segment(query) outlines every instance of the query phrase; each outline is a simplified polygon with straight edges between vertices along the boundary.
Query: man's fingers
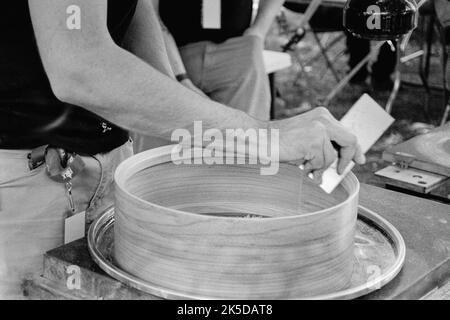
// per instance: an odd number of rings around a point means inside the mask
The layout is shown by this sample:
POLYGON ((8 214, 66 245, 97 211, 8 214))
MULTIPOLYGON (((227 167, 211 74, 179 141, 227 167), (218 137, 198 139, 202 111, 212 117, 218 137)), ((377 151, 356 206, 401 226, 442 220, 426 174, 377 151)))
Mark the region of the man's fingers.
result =
POLYGON ((336 160, 337 156, 337 152, 333 147, 329 138, 325 135, 322 142, 322 146, 320 149, 318 148, 315 149, 314 156, 311 160, 307 161, 304 167, 307 175, 317 183, 320 184, 322 175, 325 170, 332 165, 332 163, 336 160))
POLYGON ((329 126, 327 126, 328 132, 328 134, 332 140, 342 147, 352 147, 356 148, 357 143, 357 139, 355 135, 354 135, 340 123, 336 121, 331 121, 329 126))
POLYGON ((332 140, 336 142, 341 148, 339 152, 339 157, 340 159, 338 167, 338 173, 342 173, 350 162, 350 161, 354 160, 357 164, 365 164, 365 157, 362 151, 357 139, 355 135, 354 135, 339 122, 333 118, 328 118, 328 125, 326 126, 328 134, 332 140))
POLYGON ((324 142, 324 146, 323 150, 324 154, 324 169, 327 169, 334 163, 338 156, 337 149, 336 151, 329 139, 326 139, 324 142))
POLYGON ((337 169, 338 174, 343 174, 345 170, 352 160, 354 160, 359 164, 364 164, 365 162, 365 158, 363 154, 362 155, 361 150, 358 144, 354 147, 348 147, 342 148, 340 152, 340 156, 337 169))
POLYGON ((337 171, 338 169, 338 174, 342 174, 352 160, 355 154, 355 150, 357 150, 353 147, 342 147, 340 151, 340 156, 337 171))
POLYGON ((358 143, 354 159, 356 163, 361 165, 366 163, 366 158, 361 149, 361 147, 358 143))
POLYGON ((320 185, 322 182, 322 176, 325 170, 326 170, 334 163, 337 158, 337 152, 334 148, 331 142, 327 136, 325 136, 323 142, 323 163, 322 167, 317 170, 317 169, 309 173, 310 177, 315 183, 320 185))
POLYGON ((314 171, 309 174, 309 177, 315 184, 320 185, 322 182, 322 177, 323 173, 325 170, 323 168, 322 170, 318 170, 314 171))
POLYGON ((307 161, 304 166, 304 169, 308 175, 310 173, 313 171, 318 170, 323 168, 325 163, 324 158, 323 151, 321 150, 314 150, 313 156, 311 160, 307 161))
POLYGON ((358 164, 364 164, 365 162, 365 156, 363 155, 360 147, 357 143, 355 147, 345 147, 340 150, 340 157, 338 165, 338 173, 341 174, 344 172, 350 162, 353 160, 358 164))

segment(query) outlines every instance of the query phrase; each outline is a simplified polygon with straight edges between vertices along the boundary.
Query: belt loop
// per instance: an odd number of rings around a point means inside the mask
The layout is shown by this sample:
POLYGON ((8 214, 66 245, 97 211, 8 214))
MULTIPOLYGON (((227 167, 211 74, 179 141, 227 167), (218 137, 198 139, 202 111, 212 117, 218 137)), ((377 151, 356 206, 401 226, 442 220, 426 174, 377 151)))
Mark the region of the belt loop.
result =
POLYGON ((45 163, 45 156, 47 151, 48 145, 44 145, 34 149, 28 155, 28 163, 30 171, 31 171, 39 167, 45 163))

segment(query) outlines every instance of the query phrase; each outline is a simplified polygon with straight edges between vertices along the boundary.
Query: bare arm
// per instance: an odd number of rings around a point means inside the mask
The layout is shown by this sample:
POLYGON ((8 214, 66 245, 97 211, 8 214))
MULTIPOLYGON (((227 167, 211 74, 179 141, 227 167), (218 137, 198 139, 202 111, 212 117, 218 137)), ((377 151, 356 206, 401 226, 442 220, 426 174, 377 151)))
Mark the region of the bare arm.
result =
MULTIPOLYGON (((146 18, 154 21, 158 21, 160 25, 161 33, 166 51, 167 51, 167 56, 174 74, 175 75, 186 73, 186 69, 179 53, 178 48, 175 41, 167 28, 164 24, 160 17, 159 12, 159 0, 151 0, 154 7, 154 11, 156 15, 151 14, 146 18)), ((151 29, 148 33, 152 33, 151 29)))
POLYGON ((276 16, 279 12, 281 7, 285 0, 260 0, 259 5, 258 12, 253 25, 246 31, 246 34, 251 34, 256 35, 263 39, 265 38, 276 16))
POLYGON ((193 129, 194 121, 202 120, 204 128, 230 129, 275 128, 280 130, 280 161, 287 161, 311 158, 311 170, 318 170, 330 165, 337 158, 330 141, 335 141, 342 146, 339 168, 343 168, 353 158, 360 164, 364 159, 358 147, 356 138, 346 130, 324 109, 317 109, 307 114, 286 120, 270 123, 259 121, 238 110, 232 109, 204 98, 179 84, 165 74, 164 70, 169 73, 170 67, 165 50, 159 46, 162 38, 158 31, 157 21, 149 21, 148 15, 156 15, 150 0, 140 0, 138 9, 130 31, 129 43, 135 55, 121 48, 114 43, 107 29, 107 0, 29 0, 30 12, 42 61, 54 93, 62 101, 83 107, 126 129, 148 135, 157 136, 170 140, 172 131, 179 128, 193 129), (66 25, 66 10, 71 4, 81 8, 82 20, 81 30, 69 30, 66 25), (153 50, 161 55, 148 54, 153 50), (157 32, 153 35, 149 34, 150 30, 157 32), (155 59, 155 64, 149 65, 155 59))
POLYGON ((175 74, 176 75, 186 73, 186 69, 183 62, 177 46, 175 41, 169 30, 167 28, 163 23, 161 20, 161 24, 165 43, 169 58, 172 68, 175 74))
MULTIPOLYGON (((168 29, 160 19, 164 40, 167 52, 171 67, 175 76, 180 75, 187 74, 187 72, 178 47, 172 35, 168 29)), ((197 87, 193 83, 190 78, 186 78, 180 82, 181 84, 208 99, 208 96, 197 87)))
MULTIPOLYGON (((149 64, 155 67, 163 73, 173 78, 177 75, 187 73, 177 46, 172 36, 161 20, 159 14, 159 0, 145 0, 140 3, 136 13, 135 18, 131 26, 126 40, 128 49, 149 64)), ((186 79, 180 84, 205 97, 207 96, 188 79, 186 79)))
POLYGON ((29 0, 31 14, 37 40, 44 66, 55 94, 62 101, 83 107, 126 129, 149 135, 158 136, 170 140, 171 131, 178 128, 186 128, 191 129, 195 120, 203 120, 203 125, 207 128, 251 128, 266 127, 267 123, 260 122, 241 112, 203 98, 179 84, 162 73, 169 73, 170 64, 162 58, 155 62, 155 57, 163 57, 164 53, 162 47, 157 45, 158 37, 149 37, 148 30, 157 30, 158 21, 152 21, 147 14, 153 14, 151 3, 146 0, 141 0, 131 30, 130 45, 136 52, 136 56, 117 46, 110 37, 106 24, 107 14, 107 0, 101 0, 29 0), (69 30, 66 26, 66 10, 71 4, 81 7, 82 21, 81 30, 69 30), (140 59, 152 62, 151 66, 140 59))

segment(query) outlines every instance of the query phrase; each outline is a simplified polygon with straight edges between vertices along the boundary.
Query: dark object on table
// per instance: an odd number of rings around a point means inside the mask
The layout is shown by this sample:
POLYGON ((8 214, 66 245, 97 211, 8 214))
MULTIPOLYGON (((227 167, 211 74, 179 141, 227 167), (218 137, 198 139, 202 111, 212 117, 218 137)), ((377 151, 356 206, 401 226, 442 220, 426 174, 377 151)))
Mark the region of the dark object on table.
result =
MULTIPOLYGON (((334 59, 329 57, 329 49, 335 44, 334 40, 328 47, 322 46, 318 35, 322 33, 343 31, 347 39, 346 44, 349 56, 348 65, 351 72, 370 52, 370 41, 366 39, 362 39, 354 36, 345 30, 343 23, 343 6, 330 5, 323 3, 316 11, 309 21, 309 24, 314 37, 330 70, 334 75, 338 82, 341 80, 336 71, 333 62, 334 59)), ((372 66, 372 84, 376 90, 388 90, 392 89, 393 83, 391 76, 395 68, 396 62, 396 51, 391 49, 393 48, 387 43, 381 47, 377 60, 372 66)), ((364 66, 351 78, 350 83, 355 84, 365 84, 367 78, 369 74, 367 66, 364 66)), ((292 1, 285 1, 284 7, 294 12, 301 13, 305 12, 309 4, 292 1)), ((301 41, 305 34, 300 34, 296 33, 290 40, 287 45, 283 47, 284 52, 292 49, 294 45, 301 41)), ((341 40, 338 36, 337 40, 341 40)))
POLYGON ((343 22, 346 29, 355 36, 362 38, 374 40, 390 40, 397 39, 403 35, 405 35, 416 27, 416 6, 409 0, 348 0, 344 8, 344 17, 343 22))

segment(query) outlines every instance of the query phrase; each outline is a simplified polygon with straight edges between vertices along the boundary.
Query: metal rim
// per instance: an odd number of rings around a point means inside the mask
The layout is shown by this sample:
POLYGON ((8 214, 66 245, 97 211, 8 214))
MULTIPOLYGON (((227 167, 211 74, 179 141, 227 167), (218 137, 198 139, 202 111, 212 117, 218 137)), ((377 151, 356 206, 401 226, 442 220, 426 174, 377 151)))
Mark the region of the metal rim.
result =
MULTIPOLYGON (((362 296, 379 289, 394 279, 401 270, 405 261, 406 251, 406 246, 403 238, 398 230, 389 222, 374 212, 360 205, 358 211, 358 217, 362 217, 381 231, 384 237, 388 239, 392 246, 396 256, 395 262, 379 277, 363 284, 347 289, 329 294, 311 297, 299 297, 296 299, 305 300, 322 300, 345 299, 352 299, 362 296)), ((114 223, 114 210, 112 207, 102 214, 91 226, 88 233, 88 245, 89 251, 93 259, 99 266, 104 271, 112 277, 124 283, 129 286, 150 294, 156 296, 166 299, 211 300, 215 297, 205 297, 186 294, 155 286, 132 275, 121 269, 106 259, 98 247, 98 242, 101 237, 114 223)))

